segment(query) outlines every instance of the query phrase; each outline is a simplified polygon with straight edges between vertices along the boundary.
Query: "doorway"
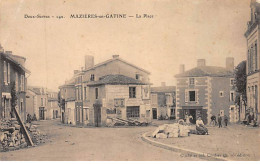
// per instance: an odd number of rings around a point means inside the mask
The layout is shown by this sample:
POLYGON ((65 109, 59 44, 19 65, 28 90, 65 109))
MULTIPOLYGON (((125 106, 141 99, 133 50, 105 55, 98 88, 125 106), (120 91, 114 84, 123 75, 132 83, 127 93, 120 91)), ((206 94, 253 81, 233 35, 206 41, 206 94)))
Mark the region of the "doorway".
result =
POLYGON ((103 105, 99 104, 95 104, 93 105, 94 107, 94 123, 96 127, 102 126, 101 125, 101 106, 103 105))
POLYGON ((40 120, 44 120, 45 118, 45 114, 44 107, 40 107, 39 110, 39 118, 40 120))
POLYGON ((152 109, 153 119, 157 119, 157 108, 154 108, 152 109))

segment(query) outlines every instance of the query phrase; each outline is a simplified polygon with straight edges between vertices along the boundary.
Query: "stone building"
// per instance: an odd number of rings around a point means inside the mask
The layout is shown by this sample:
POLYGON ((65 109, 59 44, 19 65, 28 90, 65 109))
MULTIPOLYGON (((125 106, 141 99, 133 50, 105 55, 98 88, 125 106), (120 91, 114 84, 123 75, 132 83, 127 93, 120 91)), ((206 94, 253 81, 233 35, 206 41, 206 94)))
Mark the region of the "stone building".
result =
POLYGON ((13 55, 11 51, 4 51, 3 47, 0 44, 0 99, 0 117, 3 118, 10 118, 11 106, 11 101, 12 97, 11 92, 14 88, 16 92, 17 102, 16 108, 20 115, 21 119, 25 122, 26 118, 26 99, 27 75, 31 73, 25 68, 25 64, 26 58, 25 58, 21 56, 13 55))
POLYGON ((245 35, 247 42, 247 106, 254 114, 254 115, 258 122, 259 122, 260 118, 259 109, 260 111, 260 105, 259 94, 260 88, 260 76, 259 65, 260 61, 259 52, 260 47, 259 46, 260 34, 259 29, 260 31, 260 3, 255 0, 251 0, 251 5, 250 3, 251 11, 251 19, 248 23, 248 27, 245 33, 245 35))
POLYGON ((165 82, 162 82, 162 85, 158 87, 151 87, 151 99, 152 117, 154 119, 164 119, 171 118, 171 119, 175 117, 176 98, 176 87, 174 86, 166 86, 165 82))
POLYGON ((146 120, 150 118, 150 93, 149 72, 132 64, 127 62, 119 57, 119 55, 113 55, 113 58, 101 63, 94 65, 94 56, 85 56, 85 67, 78 71, 74 71, 75 91, 75 122, 79 125, 87 125, 104 126, 106 123, 108 117, 118 117, 124 119, 129 119, 129 118, 141 120, 142 119, 146 120))
POLYGON ((27 114, 30 114, 32 117, 35 113, 37 120, 42 120, 51 119, 50 113, 48 109, 48 96, 46 88, 40 87, 36 87, 28 86, 27 93, 27 114))
POLYGON ((47 90, 48 108, 47 106, 48 109, 47 118, 52 119, 60 118, 60 109, 58 103, 58 93, 56 92, 47 90))
POLYGON ((176 97, 176 108, 177 110, 176 115, 177 119, 184 119, 187 114, 193 116, 193 124, 200 115, 206 124, 210 122, 211 115, 217 116, 219 113, 222 117, 225 115, 229 117, 230 122, 234 122, 238 121, 238 112, 235 105, 235 100, 234 77, 234 58, 227 58, 226 63, 226 68, 213 66, 206 66, 206 62, 205 59, 199 59, 196 67, 185 72, 184 65, 181 65, 180 74, 176 75, 177 80, 176 97))

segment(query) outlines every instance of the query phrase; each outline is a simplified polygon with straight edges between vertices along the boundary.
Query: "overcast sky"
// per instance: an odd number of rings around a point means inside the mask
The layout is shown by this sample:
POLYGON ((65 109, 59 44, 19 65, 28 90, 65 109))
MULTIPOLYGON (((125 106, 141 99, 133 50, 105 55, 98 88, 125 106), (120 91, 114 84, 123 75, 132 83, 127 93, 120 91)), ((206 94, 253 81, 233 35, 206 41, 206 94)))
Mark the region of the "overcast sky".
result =
POLYGON ((72 76, 74 70, 84 66, 84 55, 93 55, 95 59, 95 64, 111 58, 113 54, 118 54, 122 58, 134 64, 151 72, 151 82, 157 87, 163 80, 168 85, 175 85, 175 80, 174 75, 178 73, 180 64, 185 64, 186 70, 196 66, 197 59, 205 58, 207 65, 224 66, 226 57, 234 57, 236 65, 246 58, 246 42, 244 35, 248 21, 250 17, 250 0, 131 0, 116 0, 112 1, 98 0, 51 0, 0 0, 0 42, 5 50, 13 51, 14 54, 23 56, 27 58, 26 67, 32 72, 28 80, 29 85, 43 86, 55 90, 68 79, 72 76), (144 14, 151 14, 155 17, 151 19, 139 19, 129 17, 125 19, 70 19, 70 14, 96 14, 100 15, 120 13, 129 15, 144 14), (48 19, 24 18, 24 14, 33 15, 65 16, 64 20, 52 18, 48 19))

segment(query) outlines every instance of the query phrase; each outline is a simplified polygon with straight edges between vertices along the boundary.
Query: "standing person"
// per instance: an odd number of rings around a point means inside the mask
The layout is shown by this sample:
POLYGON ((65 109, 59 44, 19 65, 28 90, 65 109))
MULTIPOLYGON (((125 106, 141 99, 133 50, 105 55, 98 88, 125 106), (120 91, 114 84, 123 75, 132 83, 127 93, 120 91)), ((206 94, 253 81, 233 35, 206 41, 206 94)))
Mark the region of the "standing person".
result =
POLYGON ((222 116, 221 118, 220 114, 218 114, 218 120, 219 128, 222 127, 222 116))
POLYGON ((225 125, 227 128, 228 118, 225 114, 224 119, 225 125))
POLYGON ((209 135, 208 132, 208 130, 205 126, 202 119, 200 118, 202 117, 198 117, 198 120, 196 120, 196 126, 197 134, 201 135, 205 135, 205 134, 209 135))
POLYGON ((216 116, 214 115, 211 116, 211 120, 210 124, 214 124, 212 125, 216 126, 216 116))

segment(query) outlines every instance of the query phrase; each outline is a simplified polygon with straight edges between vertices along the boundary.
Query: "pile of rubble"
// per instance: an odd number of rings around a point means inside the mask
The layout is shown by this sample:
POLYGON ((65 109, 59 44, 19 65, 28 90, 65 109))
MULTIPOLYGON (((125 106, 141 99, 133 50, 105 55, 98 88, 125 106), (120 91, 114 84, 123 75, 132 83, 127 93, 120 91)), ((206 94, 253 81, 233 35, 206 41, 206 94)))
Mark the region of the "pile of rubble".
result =
MULTIPOLYGON (((22 131, 20 126, 15 117, 10 119, 4 119, 0 120, 0 152, 5 151, 15 150, 27 147, 28 146, 25 137, 23 133, 22 135, 22 131)), ((33 125, 27 124, 26 127, 30 136, 31 136, 33 143, 36 145, 40 144, 45 142, 46 136, 45 134, 41 134, 35 125, 33 125)))
POLYGON ((149 122, 145 120, 136 120, 128 118, 129 119, 116 118, 108 117, 106 122, 106 126, 110 127, 119 126, 148 126, 149 124, 149 122))
POLYGON ((152 133, 152 137, 155 138, 172 138, 185 137, 190 135, 190 134, 194 129, 189 125, 185 125, 177 123, 173 123, 175 124, 165 124, 160 126, 152 133))

